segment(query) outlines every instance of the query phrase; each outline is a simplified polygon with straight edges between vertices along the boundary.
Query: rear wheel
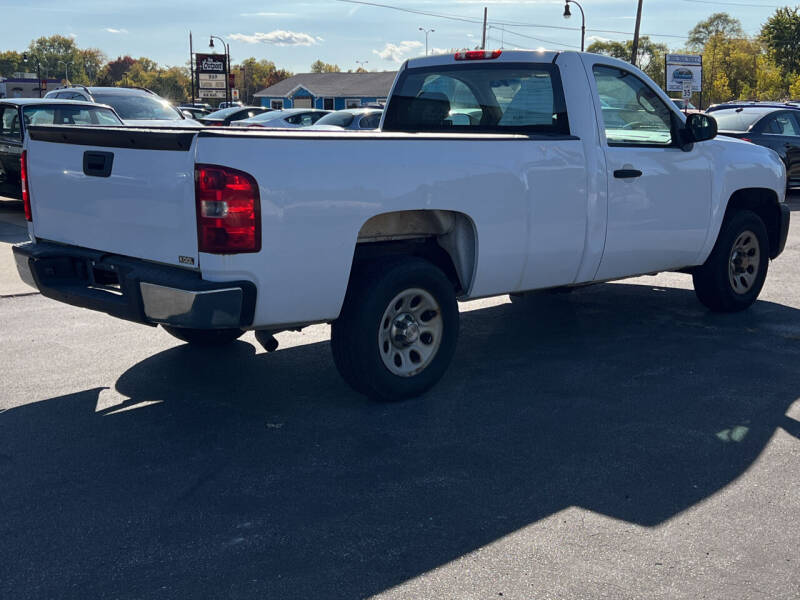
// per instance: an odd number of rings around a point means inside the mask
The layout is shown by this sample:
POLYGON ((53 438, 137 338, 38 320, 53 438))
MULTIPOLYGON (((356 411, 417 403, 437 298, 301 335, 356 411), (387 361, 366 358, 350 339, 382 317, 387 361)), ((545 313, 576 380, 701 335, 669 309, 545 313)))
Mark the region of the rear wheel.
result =
POLYGON ((182 328, 162 325, 163 329, 172 336, 178 339, 193 345, 202 346, 219 346, 231 343, 243 335, 244 331, 240 329, 202 329, 182 328))
POLYGON ((763 286, 767 274, 769 258, 769 240, 766 228, 760 217, 752 211, 743 210, 735 213, 724 221, 714 248, 706 262, 693 272, 693 281, 697 298, 711 310, 718 312, 733 312, 746 309, 755 302, 763 286))
POLYGON ((384 401, 393 401, 418 396, 430 388, 442 377, 452 358, 458 335, 459 315, 453 285, 439 268, 420 258, 405 257, 387 262, 376 262, 354 272, 341 315, 332 325, 331 342, 334 360, 341 375, 350 386, 373 399, 384 401))

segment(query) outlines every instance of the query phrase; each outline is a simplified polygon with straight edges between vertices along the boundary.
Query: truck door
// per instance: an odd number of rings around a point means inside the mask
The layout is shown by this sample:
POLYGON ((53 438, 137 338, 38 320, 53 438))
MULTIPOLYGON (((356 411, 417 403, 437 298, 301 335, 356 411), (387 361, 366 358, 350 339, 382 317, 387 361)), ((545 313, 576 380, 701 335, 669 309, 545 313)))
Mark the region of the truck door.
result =
POLYGON ((676 110, 642 78, 614 62, 599 58, 584 58, 590 82, 594 89, 595 109, 601 134, 601 146, 605 154, 608 179, 608 209, 606 243, 596 279, 603 280, 638 274, 674 269, 695 264, 706 237, 711 211, 711 162, 702 145, 697 143, 688 153, 679 147, 677 133, 682 121, 676 110))

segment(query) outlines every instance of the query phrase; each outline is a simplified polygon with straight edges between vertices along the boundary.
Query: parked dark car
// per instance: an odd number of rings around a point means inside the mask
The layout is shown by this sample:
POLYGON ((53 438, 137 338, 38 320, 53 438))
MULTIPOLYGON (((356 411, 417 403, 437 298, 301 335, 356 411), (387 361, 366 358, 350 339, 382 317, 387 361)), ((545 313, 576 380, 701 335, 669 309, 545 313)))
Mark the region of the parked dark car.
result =
POLYGON ((124 124, 111 106, 81 101, 60 100, 33 98, 0 98, 0 196, 21 198, 20 161, 25 130, 30 125, 118 126, 124 124))
POLYGON ((227 108, 213 112, 197 120, 205 125, 214 126, 229 126, 234 122, 253 117, 271 111, 272 109, 264 107, 248 106, 250 107, 235 107, 227 108))
POLYGON ((800 110, 800 103, 792 101, 786 102, 751 101, 733 101, 731 102, 720 103, 709 106, 705 111, 707 113, 715 112, 720 110, 738 108, 752 108, 756 107, 765 108, 778 108, 800 110))
POLYGON ((800 111, 795 109, 750 106, 713 111, 713 115, 717 122, 719 134, 737 138, 770 148, 779 154, 786 166, 787 176, 787 187, 792 188, 800 187, 800 111))

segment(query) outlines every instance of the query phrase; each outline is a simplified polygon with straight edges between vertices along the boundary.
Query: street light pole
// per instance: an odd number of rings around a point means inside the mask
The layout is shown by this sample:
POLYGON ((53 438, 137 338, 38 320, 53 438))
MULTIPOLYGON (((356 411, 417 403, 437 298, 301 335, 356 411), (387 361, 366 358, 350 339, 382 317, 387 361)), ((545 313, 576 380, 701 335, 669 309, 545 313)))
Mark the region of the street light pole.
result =
POLYGON ((569 4, 571 3, 577 5, 581 13, 582 18, 581 33, 581 52, 585 51, 584 50, 585 42, 585 33, 586 29, 585 24, 585 14, 583 9, 581 5, 575 0, 565 0, 565 3, 563 17, 566 18, 570 18, 571 14, 569 4))
POLYGON ((637 60, 638 49, 639 41, 639 34, 642 10, 643 0, 638 0, 637 16, 636 17, 635 28, 632 46, 632 51, 631 64, 636 66, 637 60))
POLYGON ((353 61, 358 65, 357 70, 360 68, 363 68, 363 65, 368 63, 370 61, 366 60, 362 61, 358 60, 353 61))
POLYGON ((422 27, 419 27, 419 30, 424 32, 425 34, 425 46, 426 50, 425 55, 428 56, 428 35, 431 33, 435 32, 435 29, 426 29, 422 27))
MULTIPOLYGON (((39 91, 39 97, 42 98, 41 79, 41 72, 39 59, 35 54, 31 57, 36 61, 37 83, 39 91)), ((29 57, 27 52, 23 52, 23 61, 27 63, 29 57)))
POLYGON ((58 61, 58 64, 64 64, 65 68, 65 84, 69 84, 68 71, 68 63, 64 61, 58 61))
POLYGON ((221 37, 212 35, 211 34, 210 39, 209 48, 214 48, 214 39, 218 39, 222 43, 223 49, 225 53, 226 64, 225 81, 225 91, 226 103, 230 103, 229 95, 230 89, 229 82, 230 64, 230 60, 229 47, 221 37))

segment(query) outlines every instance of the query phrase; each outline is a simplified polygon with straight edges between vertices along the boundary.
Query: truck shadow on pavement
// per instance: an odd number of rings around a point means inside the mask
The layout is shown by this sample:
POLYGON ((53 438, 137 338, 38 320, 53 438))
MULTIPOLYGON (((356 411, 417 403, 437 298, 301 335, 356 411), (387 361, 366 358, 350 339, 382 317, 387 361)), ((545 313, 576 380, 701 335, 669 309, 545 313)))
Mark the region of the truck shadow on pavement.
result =
POLYGON ((613 283, 520 305, 507 304, 463 313, 458 352, 446 378, 424 398, 394 405, 373 404, 349 390, 337 376, 325 342, 256 355, 252 345, 240 341, 224 352, 177 346, 138 363, 117 380, 117 391, 131 400, 103 408, 104 389, 93 389, 12 409, 0 415, 0 474, 5 491, 0 502, 4 597, 185 597, 356 598, 376 594, 453 560, 567 507, 578 506, 635 524, 655 526, 702 501, 738 478, 751 466, 779 427, 800 436, 799 424, 784 414, 800 394, 800 311, 764 301, 738 316, 707 314, 690 291, 613 283))

